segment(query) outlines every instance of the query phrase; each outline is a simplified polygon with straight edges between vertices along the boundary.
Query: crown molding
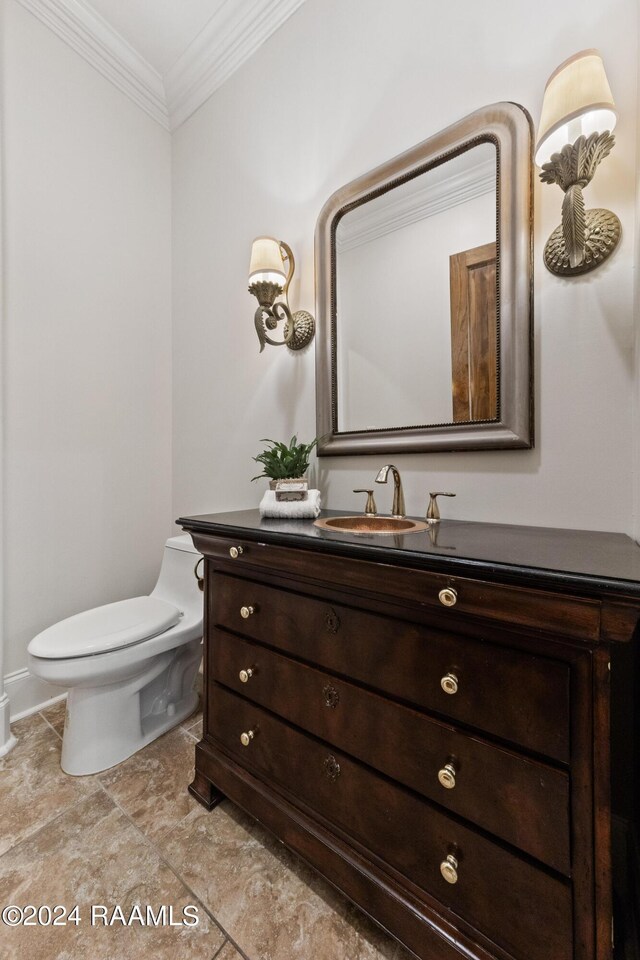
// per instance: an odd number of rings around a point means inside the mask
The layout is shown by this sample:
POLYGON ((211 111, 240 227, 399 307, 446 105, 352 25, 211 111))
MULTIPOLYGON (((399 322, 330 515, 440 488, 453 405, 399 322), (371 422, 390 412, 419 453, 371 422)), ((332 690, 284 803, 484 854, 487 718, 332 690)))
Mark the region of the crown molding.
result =
POLYGON ((163 80, 159 73, 102 18, 88 6, 78 0, 16 0, 46 25, 98 71, 109 80, 163 127, 170 129, 163 80))
POLYGON ((175 129, 187 119, 300 7, 306 0, 226 0, 164 78, 171 129, 175 129))
POLYGON ((353 249, 390 233, 491 192, 496 192, 496 165, 494 160, 488 160, 434 184, 423 180, 424 174, 415 178, 412 190, 404 192, 402 196, 389 200, 384 206, 368 210, 366 203, 350 212, 348 217, 341 219, 336 238, 336 248, 342 252, 353 249))
POLYGON ((81 0, 16 0, 34 15, 155 120, 166 129, 174 130, 199 108, 306 0, 225 0, 203 29, 164 78, 118 33, 96 12, 81 0))

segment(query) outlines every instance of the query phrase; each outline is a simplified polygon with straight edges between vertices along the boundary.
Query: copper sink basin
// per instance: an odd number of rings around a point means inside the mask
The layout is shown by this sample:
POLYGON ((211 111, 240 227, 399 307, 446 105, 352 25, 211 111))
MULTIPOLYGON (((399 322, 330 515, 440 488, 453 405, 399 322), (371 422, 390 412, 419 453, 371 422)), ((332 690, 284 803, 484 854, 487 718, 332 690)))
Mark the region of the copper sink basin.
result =
POLYGON ((314 522, 316 526, 337 532, 356 534, 383 535, 406 534, 427 530, 426 522, 402 518, 378 516, 369 516, 359 515, 319 519, 314 522))

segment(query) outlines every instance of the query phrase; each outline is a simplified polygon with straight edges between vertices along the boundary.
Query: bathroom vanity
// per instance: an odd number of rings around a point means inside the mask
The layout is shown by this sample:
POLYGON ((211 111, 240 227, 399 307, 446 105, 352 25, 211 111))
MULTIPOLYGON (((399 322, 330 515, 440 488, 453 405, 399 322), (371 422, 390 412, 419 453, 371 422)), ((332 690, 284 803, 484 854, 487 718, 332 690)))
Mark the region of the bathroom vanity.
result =
POLYGON ((447 521, 417 533, 389 536, 336 533, 308 521, 260 520, 257 510, 180 519, 205 557, 204 735, 196 750, 196 775, 190 791, 209 809, 226 796, 250 813, 422 960, 632 960, 638 948, 640 753, 640 547, 624 535, 447 521))

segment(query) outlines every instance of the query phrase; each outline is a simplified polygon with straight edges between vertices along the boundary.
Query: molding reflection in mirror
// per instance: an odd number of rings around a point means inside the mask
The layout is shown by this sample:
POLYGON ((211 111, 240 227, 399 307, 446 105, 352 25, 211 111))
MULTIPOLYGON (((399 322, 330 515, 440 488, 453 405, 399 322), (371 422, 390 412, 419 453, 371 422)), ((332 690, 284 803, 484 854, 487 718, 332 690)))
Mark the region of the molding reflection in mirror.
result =
POLYGON ((341 455, 532 446, 532 132, 529 114, 517 104, 501 103, 483 108, 334 193, 320 213, 316 231, 317 318, 320 334, 316 352, 318 455, 341 455), (475 337, 477 358, 474 362, 472 324, 461 305, 460 283, 470 282, 483 296, 475 337), (469 281, 462 277, 461 264, 474 273, 480 251, 484 275, 469 281), (460 347, 468 337, 470 347, 461 362, 460 347), (469 390, 464 392, 465 364, 469 367, 469 390))

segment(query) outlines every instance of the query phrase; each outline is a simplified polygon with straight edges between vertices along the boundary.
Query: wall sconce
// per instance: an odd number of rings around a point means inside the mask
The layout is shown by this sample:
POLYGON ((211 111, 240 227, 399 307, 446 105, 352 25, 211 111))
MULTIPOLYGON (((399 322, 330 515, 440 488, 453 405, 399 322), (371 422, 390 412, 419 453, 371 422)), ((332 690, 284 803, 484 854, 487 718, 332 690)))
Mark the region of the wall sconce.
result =
POLYGON ((302 310, 291 313, 288 301, 288 290, 295 268, 295 260, 290 247, 285 243, 270 237, 261 236, 253 241, 250 265, 249 284, 249 292, 257 297, 259 306, 255 314, 255 325, 260 345, 260 353, 264 350, 265 343, 272 345, 286 345, 292 350, 299 350, 308 345, 314 337, 315 325, 313 316, 306 311, 302 310), (275 330, 279 321, 284 322, 283 340, 272 340, 266 331, 275 330), (285 260, 287 264, 287 272, 285 275, 285 260))
POLYGON ((615 142, 612 132, 617 118, 615 106, 601 57, 597 50, 591 49, 576 54, 558 67, 546 83, 534 162, 543 169, 539 176, 543 183, 557 183, 565 193, 562 208, 562 224, 553 231, 545 246, 544 263, 551 272, 563 276, 573 276, 591 271, 607 259, 616 248, 621 234, 620 221, 614 213, 600 208, 585 210, 582 190, 592 179, 599 164, 610 152, 615 142))

